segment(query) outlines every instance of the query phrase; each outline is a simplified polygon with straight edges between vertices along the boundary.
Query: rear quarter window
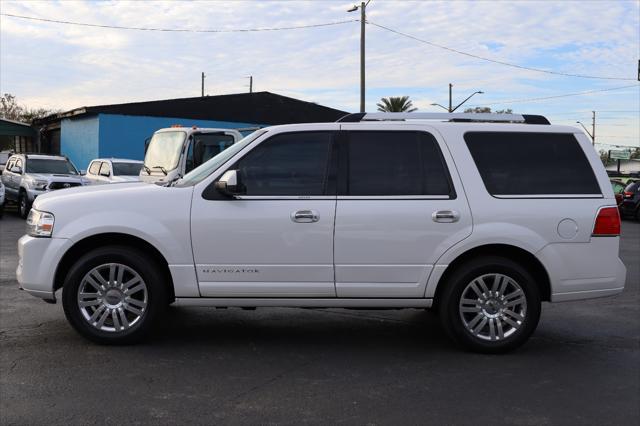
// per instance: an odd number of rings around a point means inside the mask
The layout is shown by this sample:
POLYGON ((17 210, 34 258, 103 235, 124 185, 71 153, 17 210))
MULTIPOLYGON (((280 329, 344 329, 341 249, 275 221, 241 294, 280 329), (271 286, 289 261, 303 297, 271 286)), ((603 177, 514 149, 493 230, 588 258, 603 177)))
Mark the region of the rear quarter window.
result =
POLYGON ((586 156, 575 137, 571 134, 512 132, 468 132, 463 136, 487 190, 491 195, 498 196, 505 195, 509 196, 580 195, 601 195, 601 190, 586 156))

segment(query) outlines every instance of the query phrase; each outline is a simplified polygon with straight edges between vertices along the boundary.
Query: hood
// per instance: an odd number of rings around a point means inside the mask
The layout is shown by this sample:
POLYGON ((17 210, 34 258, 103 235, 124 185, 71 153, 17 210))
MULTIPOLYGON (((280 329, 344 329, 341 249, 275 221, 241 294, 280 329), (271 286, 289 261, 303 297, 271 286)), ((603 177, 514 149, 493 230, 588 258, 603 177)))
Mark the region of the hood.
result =
POLYGON ((129 176, 123 175, 121 176, 116 176, 112 177, 111 181, 114 182, 136 182, 141 180, 139 176, 129 176))
POLYGON ((65 174, 41 173, 27 173, 25 176, 33 178, 35 180, 45 180, 51 182, 55 181, 58 182, 78 182, 78 181, 82 182, 83 180, 82 176, 78 175, 65 174))
POLYGON ((138 200, 149 196, 153 196, 163 191, 177 189, 173 187, 170 188, 138 182, 134 182, 121 185, 89 185, 70 188, 59 191, 51 191, 38 196, 34 202, 33 207, 39 210, 48 211, 53 213, 59 208, 64 207, 65 210, 70 209, 77 209, 78 212, 90 209, 100 208, 105 204, 110 204, 115 202, 134 203, 138 200))

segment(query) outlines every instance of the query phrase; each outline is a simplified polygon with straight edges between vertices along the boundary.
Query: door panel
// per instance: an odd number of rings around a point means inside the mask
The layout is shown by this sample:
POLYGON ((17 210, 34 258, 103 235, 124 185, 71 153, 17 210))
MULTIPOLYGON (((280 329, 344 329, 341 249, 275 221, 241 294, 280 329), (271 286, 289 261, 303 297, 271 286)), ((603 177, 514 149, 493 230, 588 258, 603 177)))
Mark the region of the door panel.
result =
POLYGON ((335 297, 333 254, 333 234, 336 204, 335 187, 335 168, 331 171, 334 131, 321 132, 315 131, 272 135, 227 169, 237 170, 239 193, 232 199, 214 191, 203 191, 210 195, 194 194, 192 209, 192 242, 200 292, 203 297, 335 297))
POLYGON ((322 200, 241 200, 213 201, 201 199, 194 200, 192 218, 193 236, 193 247, 201 295, 208 297, 335 297, 333 270, 333 230, 336 199, 322 200), (291 214, 299 210, 316 210, 320 220, 312 223, 298 223, 291 220, 291 214))
POLYGON ((450 247, 470 234, 472 224, 470 211, 447 149, 434 132, 425 134, 421 127, 407 133, 411 126, 403 125, 390 134, 388 125, 382 128, 374 124, 366 128, 361 125, 343 125, 342 129, 348 131, 344 142, 348 148, 341 151, 349 158, 346 162, 341 162, 334 245, 335 257, 336 292, 338 297, 423 297, 428 277, 437 259, 450 247))

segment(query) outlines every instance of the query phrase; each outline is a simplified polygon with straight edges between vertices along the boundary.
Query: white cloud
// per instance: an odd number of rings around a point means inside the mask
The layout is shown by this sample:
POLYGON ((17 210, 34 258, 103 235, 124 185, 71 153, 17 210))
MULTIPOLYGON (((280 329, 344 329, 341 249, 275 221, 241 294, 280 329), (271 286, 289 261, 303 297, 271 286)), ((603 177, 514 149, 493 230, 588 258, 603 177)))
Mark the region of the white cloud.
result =
MULTIPOLYGON (((25 103, 67 108, 96 104, 199 95, 201 70, 207 74, 206 85, 209 94, 232 93, 247 90, 245 76, 253 75, 255 90, 268 90, 353 111, 359 106, 359 23, 291 31, 239 33, 175 33, 131 31, 72 26, 2 17, 0 23, 0 90, 16 94, 25 103)), ((368 6, 368 20, 453 48, 515 63, 573 73, 634 77, 637 71, 640 3, 628 1, 568 2, 561 1, 493 2, 397 2, 374 0, 368 6)), ((421 110, 431 109, 430 102, 447 103, 447 84, 453 81, 455 101, 480 88, 487 93, 472 100, 479 103, 505 99, 517 99, 584 91, 620 85, 620 81, 572 79, 508 68, 438 49, 369 25, 367 29, 367 67, 368 109, 374 109, 379 96, 409 94, 421 110)), ((271 2, 4 2, 2 12, 63 20, 125 26, 170 28, 223 29, 302 25, 359 18, 359 13, 347 13, 351 1, 318 2, 298 1, 271 2)), ((504 105, 515 110, 544 113, 598 109, 639 110, 638 89, 524 104, 504 105)), ((624 134, 638 135, 638 128, 631 126, 624 134)))

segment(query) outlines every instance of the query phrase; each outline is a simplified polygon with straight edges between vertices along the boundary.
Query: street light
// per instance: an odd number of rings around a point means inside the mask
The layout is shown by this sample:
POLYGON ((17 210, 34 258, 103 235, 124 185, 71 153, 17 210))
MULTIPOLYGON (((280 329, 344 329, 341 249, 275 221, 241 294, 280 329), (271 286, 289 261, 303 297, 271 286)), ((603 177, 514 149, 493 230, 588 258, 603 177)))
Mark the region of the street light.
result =
MULTIPOLYGON (((450 106, 448 108, 440 104, 436 103, 432 103, 429 105, 441 107, 451 113, 458 109, 461 106, 465 103, 472 97, 476 94, 484 94, 484 92, 482 91, 476 91, 469 96, 454 108, 451 107, 451 103, 450 101, 450 106)), ((451 84, 450 87, 451 89, 451 84)))
POLYGON ((595 145, 595 139, 593 134, 589 132, 589 131, 581 121, 576 121, 576 123, 581 125, 584 130, 589 136, 592 140, 592 145, 596 146, 595 145))
POLYGON ((469 96, 454 108, 449 112, 453 112, 456 110, 472 97, 476 94, 484 94, 484 92, 482 91, 476 91, 469 96))
POLYGON ((434 106, 438 106, 444 109, 449 112, 449 108, 446 107, 440 104, 436 103, 432 103, 429 105, 434 106))
POLYGON ((369 4, 370 0, 365 3, 363 0, 360 5, 355 5, 346 12, 354 12, 360 9, 361 13, 361 19, 360 17, 361 27, 360 54, 360 112, 365 112, 365 34, 366 12, 366 6, 369 4))

